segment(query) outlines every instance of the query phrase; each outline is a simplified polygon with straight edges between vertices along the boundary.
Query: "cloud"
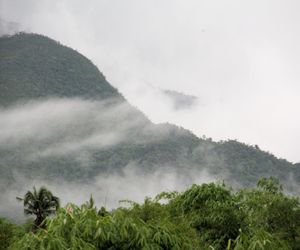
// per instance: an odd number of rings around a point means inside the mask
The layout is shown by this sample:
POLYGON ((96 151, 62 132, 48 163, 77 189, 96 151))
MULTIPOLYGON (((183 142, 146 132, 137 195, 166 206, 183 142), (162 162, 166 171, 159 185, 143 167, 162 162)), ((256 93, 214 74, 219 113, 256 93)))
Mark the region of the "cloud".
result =
MULTIPOLYGON (((63 204, 70 202, 80 204, 87 200, 91 193, 95 199, 98 206, 104 205, 110 209, 118 206, 118 200, 127 199, 141 202, 145 196, 153 196, 162 191, 182 190, 193 183, 200 183, 215 180, 206 170, 199 170, 192 166, 185 166, 184 171, 162 163, 152 166, 140 166, 138 161, 132 161, 117 171, 101 171, 89 178, 69 178, 65 175, 52 177, 53 170, 47 172, 47 176, 32 172, 32 168, 36 162, 41 169, 41 164, 58 157, 69 162, 76 161, 86 174, 88 168, 92 168, 94 160, 92 152, 107 151, 123 144, 138 145, 144 146, 148 143, 158 143, 172 134, 172 127, 161 125, 154 125, 144 116, 127 103, 112 104, 110 100, 100 102, 78 99, 46 99, 21 104, 8 108, 0 108, 0 135, 1 173, 6 179, 1 179, 0 186, 2 190, 0 197, 0 204, 6 204, 0 207, 0 215, 14 219, 24 219, 22 212, 22 205, 16 201, 15 197, 23 195, 26 190, 30 190, 34 186, 46 186, 61 198, 63 204), (22 170, 22 167, 31 168, 31 170, 22 170), (11 176, 6 174, 11 172, 11 176)), ((67 176, 73 171, 78 171, 74 166, 62 165, 69 168, 67 176)), ((48 167, 54 167, 51 162, 48 167)), ((181 130, 176 130, 178 134, 181 130)))
MULTIPOLYGON (((178 136, 183 131, 178 128, 173 127, 169 125, 154 125, 140 112, 125 102, 112 104, 111 100, 101 101, 94 101, 78 99, 52 99, 38 100, 16 105, 8 108, 4 108, 0 109, 0 135, 1 171, 18 168, 20 169, 31 168, 37 164, 39 168, 44 165, 49 161, 48 167, 58 164, 59 166, 63 163, 54 161, 59 159, 59 161, 69 159, 68 164, 74 164, 86 168, 95 167, 99 168, 98 158, 101 157, 101 151, 109 152, 125 145, 130 145, 134 147, 144 147, 149 144, 158 143, 172 137, 174 130, 178 136), (99 153, 95 157, 95 152, 99 153)), ((108 154, 103 158, 108 159, 108 154)), ((121 160, 126 156, 120 156, 121 160)))
POLYGON ((17 221, 23 221, 25 218, 23 214, 23 205, 15 199, 18 197, 22 197, 27 190, 32 190, 33 186, 37 187, 46 186, 55 195, 59 197, 63 206, 70 202, 78 205, 82 204, 89 199, 91 194, 95 200, 95 204, 99 208, 104 205, 107 209, 112 209, 120 206, 119 201, 125 199, 138 202, 142 202, 146 196, 154 198, 159 193, 163 191, 182 191, 194 183, 200 184, 215 181, 214 177, 204 170, 192 170, 188 172, 183 172, 167 166, 162 167, 151 173, 142 173, 140 169, 135 163, 131 163, 124 168, 122 173, 104 174, 96 176, 94 180, 89 182, 83 182, 75 181, 69 182, 59 178, 54 180, 50 180, 46 178, 38 179, 31 179, 16 173, 14 175, 16 183, 3 191, 0 196, 0 201, 2 205, 0 208, 0 215, 17 221))
POLYGON ((6 109, 0 109, 0 143, 7 148, 21 147, 30 143, 31 150, 35 155, 42 156, 64 155, 70 153, 78 152, 85 148, 90 148, 99 149, 112 146, 128 139, 128 134, 137 127, 143 128, 150 124, 146 118, 127 103, 121 103, 113 105, 108 105, 107 101, 98 102, 76 99, 49 99, 45 101, 36 101, 27 104, 6 109))
POLYGON ((144 1, 131 0, 126 2, 118 0, 109 1, 105 0, 86 3, 79 1, 36 1, 0 0, 0 15, 4 20, 20 23, 21 29, 47 35, 77 50, 93 60, 104 73, 112 84, 120 90, 130 102, 139 108, 155 123, 171 122, 191 130, 199 136, 204 134, 217 140, 231 138, 253 144, 259 144, 261 148, 292 161, 299 161, 298 147, 300 122, 297 108, 300 104, 299 87, 300 74, 298 69, 300 54, 299 44, 300 34, 299 28, 298 1, 291 0, 284 3, 276 0, 243 2, 237 0, 223 1, 218 0, 214 1, 144 1), (197 96, 202 100, 199 107, 178 112, 172 108, 172 103, 164 96, 158 93, 157 89, 169 89, 197 96))
POLYGON ((0 36, 7 35, 12 35, 20 31, 20 25, 18 23, 14 22, 8 22, 4 20, 1 17, 0 20, 0 36))
POLYGON ((278 0, 242 2, 235 0, 225 1, 162 1, 154 1, 150 2, 133 0, 127 1, 114 0, 90 1, 86 4, 79 1, 36 1, 0 0, 0 15, 6 22, 18 22, 22 29, 47 35, 77 50, 93 60, 104 73, 112 84, 118 88, 130 102, 142 110, 154 122, 169 122, 186 127, 200 136, 204 134, 217 140, 231 138, 236 138, 249 144, 258 144, 264 149, 293 161, 299 161, 298 147, 300 122, 297 108, 299 104, 299 84, 300 76, 298 68, 300 57, 299 41, 300 37, 298 8, 300 2, 292 0, 283 3, 278 0), (198 96, 205 105, 197 108, 178 113, 171 108, 171 104, 164 96, 158 95, 156 90, 149 88, 149 83, 156 88, 170 89, 198 96))

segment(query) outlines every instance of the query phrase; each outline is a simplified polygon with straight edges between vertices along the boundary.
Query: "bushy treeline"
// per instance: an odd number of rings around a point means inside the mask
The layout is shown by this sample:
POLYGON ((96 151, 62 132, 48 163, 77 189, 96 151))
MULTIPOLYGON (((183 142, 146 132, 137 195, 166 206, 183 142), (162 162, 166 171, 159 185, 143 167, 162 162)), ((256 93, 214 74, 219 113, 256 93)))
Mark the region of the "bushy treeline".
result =
POLYGON ((285 195, 278 181, 272 178, 263 178, 258 183, 257 187, 253 189, 245 189, 235 192, 224 185, 212 183, 192 186, 184 192, 164 192, 159 194, 153 199, 147 197, 141 204, 130 201, 121 201, 123 205, 112 211, 108 211, 104 208, 99 209, 95 207, 93 199, 80 206, 71 204, 59 209, 54 217, 47 218, 43 227, 33 231, 29 229, 28 223, 24 225, 15 225, 4 220, 0 220, 0 249, 217 249, 239 250, 246 249, 300 249, 300 208, 298 198, 285 195))

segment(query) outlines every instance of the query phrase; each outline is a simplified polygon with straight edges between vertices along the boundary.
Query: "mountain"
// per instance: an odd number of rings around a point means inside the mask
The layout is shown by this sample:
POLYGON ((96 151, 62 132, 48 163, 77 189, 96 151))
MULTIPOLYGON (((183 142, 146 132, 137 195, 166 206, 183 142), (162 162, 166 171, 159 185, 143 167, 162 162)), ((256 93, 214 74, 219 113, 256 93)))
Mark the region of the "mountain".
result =
POLYGON ((177 110, 187 109, 191 108, 197 104, 198 98, 198 97, 191 95, 183 94, 183 93, 172 90, 163 90, 163 92, 171 101, 174 109, 177 110))
POLYGON ((107 82, 103 75, 92 62, 76 51, 44 36, 33 34, 20 33, 19 35, 0 37, 0 182, 1 189, 15 184, 21 176, 33 179, 38 178, 51 179, 60 178, 67 181, 81 181, 87 183, 97 176, 112 173, 124 174, 129 165, 142 173, 150 173, 163 168, 166 172, 174 170, 189 180, 205 173, 218 179, 224 180, 235 186, 252 187, 261 176, 277 176, 291 192, 296 192, 300 182, 300 167, 261 150, 256 146, 251 146, 235 141, 214 142, 210 139, 198 138, 188 130, 169 124, 154 124, 141 112, 129 104, 119 92, 107 82))
POLYGON ((0 78, 0 106, 7 106, 17 102, 21 102, 38 98, 53 97, 62 97, 69 98, 80 97, 80 98, 101 100, 104 98, 119 98, 123 99, 116 89, 110 85, 92 62, 72 49, 61 45, 57 42, 42 36, 22 33, 14 36, 2 37, 0 41, 0 69, 1 73, 0 78))

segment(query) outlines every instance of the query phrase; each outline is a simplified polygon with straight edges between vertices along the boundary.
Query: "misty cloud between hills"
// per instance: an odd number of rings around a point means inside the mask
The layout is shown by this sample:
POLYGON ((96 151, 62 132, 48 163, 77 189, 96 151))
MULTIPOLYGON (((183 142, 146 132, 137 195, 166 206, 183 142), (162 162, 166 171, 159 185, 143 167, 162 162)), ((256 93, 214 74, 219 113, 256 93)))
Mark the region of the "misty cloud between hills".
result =
POLYGON ((83 173, 89 171, 97 163, 92 154, 98 151, 107 151, 124 144, 128 145, 133 144, 143 147, 148 144, 157 143, 172 135, 172 129, 162 126, 152 124, 145 116, 137 111, 127 103, 119 103, 111 104, 111 101, 91 101, 79 99, 50 99, 32 102, 0 110, 0 131, 1 175, 5 176, 9 172, 10 181, 2 179, 0 185, 3 190, 0 195, 1 206, 0 211, 0 216, 6 216, 16 218, 22 218, 22 205, 16 201, 15 196, 21 196, 28 190, 35 186, 45 185, 62 199, 62 203, 74 202, 79 204, 87 200, 92 193, 98 206, 104 206, 111 208, 118 206, 118 200, 127 199, 140 201, 146 196, 153 196, 162 191, 182 190, 193 183, 201 183, 215 180, 206 170, 198 170, 190 168, 183 171, 165 163, 148 169, 140 166, 138 161, 131 161, 122 167, 122 171, 113 171, 98 173, 93 177, 74 180, 67 177, 73 166, 67 166, 62 176, 47 175, 50 170, 39 171, 40 165, 54 158, 72 159, 83 173), (39 169, 31 169, 31 164, 39 169))
POLYGON ((44 185, 51 190, 56 196, 60 197, 63 206, 68 203, 83 204, 92 195, 98 208, 104 206, 108 209, 112 209, 120 206, 119 200, 130 200, 140 202, 146 197, 154 197, 159 193, 163 191, 182 191, 193 183, 202 183, 215 181, 215 179, 204 170, 196 170, 187 172, 186 176, 172 168, 163 168, 152 173, 143 174, 135 164, 124 167, 124 175, 117 174, 97 175, 94 180, 90 182, 84 183, 74 181, 70 182, 62 179, 32 179, 19 175, 15 174, 16 183, 0 194, 0 200, 1 205, 0 210, 0 216, 10 218, 16 220, 24 220, 23 213, 23 207, 22 203, 18 202, 16 198, 24 195, 27 190, 32 190, 33 186, 39 187, 44 185))

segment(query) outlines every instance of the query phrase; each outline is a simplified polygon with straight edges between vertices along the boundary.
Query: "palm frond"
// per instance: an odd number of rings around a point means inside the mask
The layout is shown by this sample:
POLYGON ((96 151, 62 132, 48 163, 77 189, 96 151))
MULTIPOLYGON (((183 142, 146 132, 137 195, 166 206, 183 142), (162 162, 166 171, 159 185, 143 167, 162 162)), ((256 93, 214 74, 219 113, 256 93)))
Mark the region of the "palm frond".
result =
POLYGON ((46 219, 44 218, 48 216, 54 214, 59 207, 60 205, 59 198, 53 195, 47 188, 43 187, 37 190, 36 187, 33 187, 33 191, 28 191, 25 195, 23 199, 18 197, 17 198, 18 200, 22 200, 24 203, 24 214, 29 215, 34 215, 38 216, 36 221, 37 225, 35 226, 40 226, 40 220, 41 218, 46 219))
POLYGON ((17 200, 19 201, 23 201, 24 199, 20 197, 16 197, 17 200))

